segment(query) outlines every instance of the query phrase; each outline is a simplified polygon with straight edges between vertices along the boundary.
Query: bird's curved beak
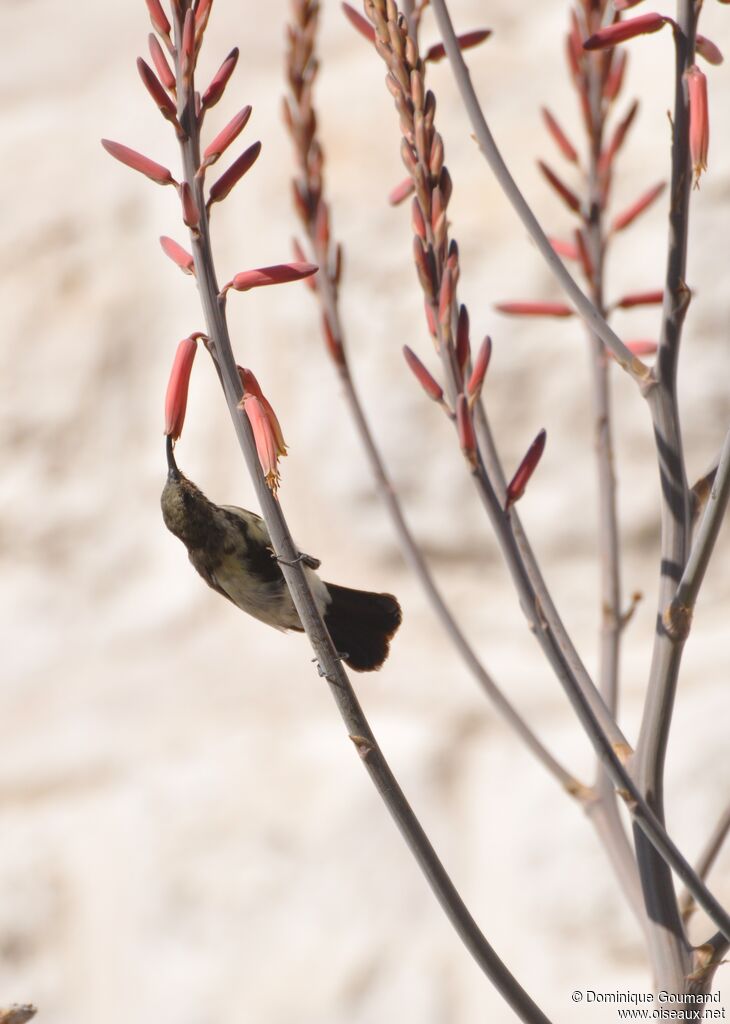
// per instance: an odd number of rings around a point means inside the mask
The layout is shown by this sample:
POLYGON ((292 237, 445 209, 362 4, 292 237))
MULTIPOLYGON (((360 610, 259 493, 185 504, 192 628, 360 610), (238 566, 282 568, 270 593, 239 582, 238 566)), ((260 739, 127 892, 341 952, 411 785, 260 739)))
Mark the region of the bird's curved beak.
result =
POLYGON ((181 480, 181 474, 177 466, 174 456, 174 440, 168 435, 166 438, 166 450, 168 469, 168 480, 174 482, 181 480))

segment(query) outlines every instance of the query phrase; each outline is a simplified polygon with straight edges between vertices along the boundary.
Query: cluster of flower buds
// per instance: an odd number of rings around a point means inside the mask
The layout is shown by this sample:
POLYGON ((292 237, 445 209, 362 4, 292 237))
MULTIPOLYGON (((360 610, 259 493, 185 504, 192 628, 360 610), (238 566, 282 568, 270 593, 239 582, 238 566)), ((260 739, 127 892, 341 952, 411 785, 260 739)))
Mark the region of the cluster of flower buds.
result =
MULTIPOLYGON (((185 177, 179 183, 168 168, 139 152, 117 142, 103 139, 104 147, 115 159, 163 186, 174 186, 179 196, 182 222, 188 228, 191 252, 168 235, 160 238, 163 251, 184 273, 198 276, 203 288, 215 281, 210 246, 209 220, 211 205, 222 202, 253 166, 262 150, 258 141, 248 146, 209 187, 205 195, 205 173, 228 151, 247 125, 253 111, 246 105, 203 147, 200 138, 205 116, 221 100, 238 61, 239 51, 235 48, 228 54, 202 94, 195 89, 195 68, 212 7, 212 0, 171 0, 169 17, 160 0, 146 0, 153 31, 148 39, 152 67, 140 57, 136 63, 143 84, 162 116, 171 124, 182 148, 185 177)), ((240 371, 244 394, 242 405, 249 419, 267 484, 275 491, 279 481, 278 460, 286 451, 276 417, 250 371, 240 371)), ((175 441, 180 437, 184 421, 190 375, 200 333, 195 333, 178 345, 165 401, 165 433, 175 441)), ((240 271, 225 285, 216 298, 223 300, 229 290, 246 291, 259 287, 311 278, 318 268, 305 260, 240 271)), ((207 343, 215 347, 215 336, 207 343)))

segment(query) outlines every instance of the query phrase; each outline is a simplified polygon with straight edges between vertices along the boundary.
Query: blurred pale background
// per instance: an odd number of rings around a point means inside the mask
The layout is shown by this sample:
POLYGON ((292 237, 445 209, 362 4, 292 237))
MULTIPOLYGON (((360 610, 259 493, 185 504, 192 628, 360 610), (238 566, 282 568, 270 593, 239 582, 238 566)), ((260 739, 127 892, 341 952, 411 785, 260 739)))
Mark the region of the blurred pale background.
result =
MULTIPOLYGON (((452 933, 366 778, 302 638, 271 633, 207 591, 161 523, 157 498, 164 478, 162 399, 175 342, 202 325, 194 285, 163 258, 156 239, 165 232, 183 240, 175 196, 110 161, 97 140, 108 135, 176 168, 175 142, 142 88, 133 64, 149 32, 145 4, 0 0, 6 47, 1 73, 3 177, 0 378, 0 631, 0 1004, 33 1000, 46 1024, 221 1024, 372 1024, 397 1020, 442 1024, 513 1020, 452 933)), ((511 968, 554 1020, 615 1020, 614 1012, 572 1006, 573 988, 646 990, 651 986, 639 938, 588 823, 501 725, 453 653, 398 555, 319 340, 315 304, 303 285, 233 297, 229 305, 238 359, 255 370, 279 414, 289 445, 281 498, 300 544, 323 560, 327 579, 397 592, 406 617, 385 670, 355 682, 386 754, 476 917, 511 968)), ((522 620, 499 556, 444 422, 410 379, 399 352, 404 341, 429 356, 410 253, 408 210, 391 210, 383 199, 401 177, 396 120, 379 61, 326 2, 318 96, 336 230, 348 250, 343 299, 357 381, 409 515, 456 610, 490 669, 556 752, 585 777, 593 771, 591 753, 522 620)), ((430 71, 455 190, 451 213, 475 335, 490 331, 496 346, 486 397, 507 465, 512 467, 541 425, 549 431, 546 455, 522 511, 566 621, 593 667, 597 621, 593 472, 585 345, 577 323, 510 322, 491 311, 500 298, 557 297, 551 279, 481 163, 445 64, 430 71)), ((242 59, 215 125, 248 101, 255 109, 246 137, 265 143, 260 162, 213 219, 219 275, 288 258, 295 225, 289 202, 290 150, 279 118, 285 3, 217 0, 202 60, 204 78, 236 42, 242 59)), ((497 139, 551 234, 572 227, 534 168, 536 155, 560 165, 538 117, 546 101, 576 137, 576 111, 561 61, 567 4, 554 0, 538 6, 465 0, 452 5, 459 30, 489 25, 496 36, 469 59, 497 139)), ((730 173, 728 66, 709 70, 713 128, 709 172, 693 199, 690 285, 698 289, 684 335, 681 393, 690 476, 704 472, 730 422, 727 273, 730 173)), ((687 651, 667 769, 668 824, 690 857, 695 856, 728 795, 728 532, 705 584, 687 651)), ((635 738, 649 658, 657 563, 658 491, 648 416, 640 396, 615 373, 625 589, 647 594, 625 638, 623 726, 635 738)), ((666 173, 672 41, 666 33, 632 44, 629 83, 619 110, 639 91, 643 105, 620 165, 615 198, 622 206, 666 173)), ((202 355, 196 365, 180 464, 212 498, 242 505, 254 501, 210 364, 202 355)), ((660 204, 613 249, 608 294, 660 286, 666 204, 660 204)), ((708 2, 702 31, 728 49, 730 11, 708 2)), ((625 336, 652 337, 657 313, 651 309, 615 321, 625 336)), ((716 892, 730 900, 726 855, 712 877, 716 892)))

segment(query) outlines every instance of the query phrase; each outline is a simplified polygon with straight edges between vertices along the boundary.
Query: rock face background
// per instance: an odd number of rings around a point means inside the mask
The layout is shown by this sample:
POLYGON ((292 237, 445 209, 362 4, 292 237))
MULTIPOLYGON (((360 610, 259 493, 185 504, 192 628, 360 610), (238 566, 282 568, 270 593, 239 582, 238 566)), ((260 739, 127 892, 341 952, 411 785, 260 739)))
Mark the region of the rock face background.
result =
MULTIPOLYGON (((2 343, 0 347, 0 597, 3 671, 0 699, 0 1004, 33 999, 47 1024, 220 1024, 367 1024, 399 1020, 455 1024, 514 1019, 454 937, 362 771, 302 638, 272 634, 207 591, 161 523, 157 499, 164 477, 162 399, 175 343, 202 324, 194 287, 159 253, 158 235, 182 236, 175 196, 112 163, 98 138, 114 137, 176 168, 175 142, 144 94, 133 65, 149 31, 144 4, 1 0, 6 52, 2 65, 2 343)), ((397 592, 406 617, 386 670, 357 680, 357 690, 401 782, 456 882, 499 952, 553 1020, 614 1021, 615 1007, 573 1006, 571 990, 648 991, 651 985, 639 937, 588 823, 502 726, 457 659, 399 557, 319 340, 317 312, 304 286, 233 297, 229 305, 239 360, 255 370, 280 416, 291 451, 284 465, 283 504, 302 547, 320 556, 331 580, 397 592)), ((501 560, 442 417, 419 394, 399 355, 403 342, 430 356, 409 254, 408 212, 389 208, 383 197, 401 176, 396 121, 379 62, 331 4, 325 4, 319 96, 336 231, 347 247, 344 307, 355 369, 379 442, 439 578, 485 662, 552 749, 587 780, 593 771, 590 750, 524 624, 501 560)), ((594 666, 598 615, 592 441, 585 343, 578 323, 511 322, 491 310, 500 298, 556 297, 552 280, 482 164, 445 64, 431 71, 455 194, 451 210, 475 336, 490 331, 496 347, 486 397, 506 463, 512 467, 541 425, 548 429, 548 450, 522 509, 559 606, 589 666, 594 666)), ((290 150, 279 118, 285 4, 217 1, 201 66, 209 75, 235 42, 243 53, 229 96, 211 119, 218 126, 246 101, 255 107, 247 139, 263 138, 262 159, 213 220, 220 275, 288 258, 295 225, 289 202, 290 150)), ((534 170, 536 155, 560 163, 540 124, 539 105, 548 102, 575 136, 577 115, 561 61, 566 5, 454 2, 459 30, 490 25, 496 36, 469 59, 497 139, 551 234, 567 233, 570 221, 534 170)), ((718 450, 730 418, 726 268, 730 215, 730 150, 727 117, 728 66, 709 70, 713 124, 709 173, 694 196, 689 284, 698 291, 687 322, 681 368, 681 396, 690 475, 698 476, 718 450)), ((670 829, 694 858, 728 793, 728 530, 707 579, 686 653, 666 771, 670 829)), ((617 371, 614 390, 626 591, 647 594, 625 638, 622 725, 635 738, 649 661, 657 573, 658 485, 645 403, 617 371)), ((619 110, 638 92, 642 107, 614 185, 617 209, 666 174, 672 42, 667 32, 632 44, 629 82, 619 110)), ((180 465, 216 500, 246 505, 254 500, 211 368, 201 355, 195 372, 180 465)), ((661 286, 665 201, 613 247, 609 293, 661 286)), ((615 319, 624 336, 652 337, 658 316, 653 309, 615 319)), ((702 31, 727 48, 728 12, 708 3, 702 31)), ((717 894, 730 900, 727 852, 712 877, 717 894)))

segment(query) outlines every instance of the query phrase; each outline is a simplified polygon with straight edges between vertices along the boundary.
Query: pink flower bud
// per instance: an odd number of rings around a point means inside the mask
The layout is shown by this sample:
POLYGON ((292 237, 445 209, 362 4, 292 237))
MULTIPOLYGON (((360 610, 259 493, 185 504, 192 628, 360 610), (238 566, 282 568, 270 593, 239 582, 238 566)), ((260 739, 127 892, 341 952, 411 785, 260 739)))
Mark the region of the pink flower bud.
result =
POLYGON ((621 89, 623 82, 627 64, 627 55, 625 51, 613 51, 610 70, 605 82, 603 93, 605 99, 610 103, 616 99, 621 89))
POLYGON ((661 304, 663 300, 663 290, 659 289, 658 290, 627 294, 620 299, 614 304, 616 308, 626 309, 646 305, 661 304))
POLYGON ((197 229, 200 222, 200 213, 191 190, 187 182, 183 182, 180 187, 180 196, 184 222, 190 229, 197 229))
POLYGON ((528 450, 512 479, 508 485, 506 493, 505 510, 507 510, 521 498, 542 456, 546 441, 546 432, 543 428, 538 434, 528 450))
POLYGON ((576 212, 580 212, 580 201, 577 195, 565 185, 551 169, 542 161, 538 161, 538 166, 545 177, 550 184, 570 209, 576 212))
POLYGON ((428 396, 433 400, 437 402, 443 402, 443 390, 414 352, 407 346, 403 346, 403 354, 410 369, 428 396))
POLYGON ((199 0, 195 8, 195 21, 196 41, 199 46, 209 18, 212 5, 212 0, 199 0))
POLYGON ((508 315, 532 316, 569 317, 573 315, 573 310, 567 304, 552 302, 536 302, 514 301, 495 304, 494 308, 501 313, 508 315))
POLYGON ((654 202, 664 190, 666 183, 662 182, 652 188, 645 193, 629 207, 620 214, 616 216, 611 226, 611 232, 617 232, 626 228, 654 202))
POLYGON ((186 11, 183 24, 182 41, 183 74, 186 79, 190 80, 194 68, 195 54, 195 18, 192 6, 186 11))
POLYGON ((201 335, 195 334, 179 342, 176 352, 168 383, 165 401, 165 434, 175 440, 179 438, 182 432, 185 417, 190 376, 197 349, 197 338, 201 335))
POLYGON ((207 110, 214 106, 219 101, 223 94, 226 86, 236 66, 239 56, 239 52, 238 48, 234 48, 225 59, 211 81, 208 87, 203 94, 201 102, 202 108, 207 110))
POLYGON ((361 35, 371 43, 375 43, 375 31, 368 21, 353 8, 350 4, 343 2, 341 5, 344 13, 350 22, 361 35))
POLYGON ((460 394, 457 399, 456 414, 457 433, 461 449, 474 470, 478 464, 476 438, 467 399, 464 394, 460 394))
POLYGON ((152 70, 142 58, 137 58, 137 68, 144 85, 163 116, 174 124, 177 124, 176 106, 165 89, 152 70))
POLYGON ((486 335, 477 355, 471 375, 467 384, 467 394, 470 406, 478 400, 489 364, 492 351, 492 343, 490 337, 486 335))
POLYGON ((222 129, 204 151, 203 157, 206 164, 212 164, 237 137, 246 125, 251 115, 252 109, 248 104, 222 129))
POLYGON ((550 238, 549 240, 552 248, 557 254, 566 259, 575 260, 581 258, 577 248, 573 243, 555 238, 550 238))
POLYGON ((633 122, 638 111, 639 104, 637 99, 632 104, 624 118, 619 123, 608 146, 601 155, 600 161, 601 165, 601 171, 605 174, 612 163, 615 156, 623 144, 627 133, 633 122))
POLYGON ((146 0, 150 19, 155 30, 164 38, 169 42, 170 31, 171 27, 162 7, 159 0, 146 0))
POLYGON ((174 93, 176 88, 176 84, 175 77, 168 63, 164 53, 155 35, 151 33, 148 37, 148 42, 150 54, 162 84, 169 90, 174 93))
POLYGON ((414 182, 410 176, 402 181, 391 190, 388 197, 388 202, 393 206, 398 205, 414 192, 414 182))
POLYGON ((424 309, 430 336, 435 339, 437 336, 437 325, 434 311, 427 297, 424 301, 424 309))
POLYGON ((102 144, 108 153, 120 162, 141 173, 157 183, 163 185, 177 184, 168 169, 140 153, 114 141, 102 139, 102 144))
POLYGON ((709 63, 716 66, 721 65, 724 59, 722 53, 716 44, 704 36, 696 34, 696 52, 704 58, 709 63))
POLYGON ((342 369, 346 364, 346 360, 341 338, 335 335, 334 331, 326 314, 323 314, 322 321, 322 329, 327 350, 330 356, 337 367, 342 369))
POLYGON ((578 158, 577 152, 554 117, 546 107, 542 107, 541 112, 547 128, 564 157, 571 162, 576 163, 578 158))
POLYGON ((161 246, 166 255, 185 273, 192 275, 194 274, 194 260, 192 255, 176 242, 172 239, 166 236, 160 236, 160 242, 161 246))
POLYGON ((661 29, 670 19, 657 13, 648 13, 634 18, 616 22, 606 26, 588 38, 583 44, 585 50, 596 50, 610 47, 640 35, 652 33, 661 29))
POLYGON ((257 141, 241 154, 211 187, 209 194, 209 204, 221 201, 226 197, 237 183, 247 172, 255 162, 261 150, 261 142, 257 141))
POLYGON ((685 73, 685 78, 688 86, 690 119, 689 138, 691 159, 694 176, 694 186, 698 187, 701 174, 707 169, 707 161, 709 141, 709 123, 707 89, 707 80, 705 75, 696 65, 692 65, 685 73))
MULTIPOLYGON (((493 30, 481 29, 483 30, 474 30, 457 36, 457 40, 459 47, 462 51, 476 46, 490 37, 493 30)), ((445 47, 443 43, 439 43, 430 47, 423 58, 424 61, 434 63, 441 61, 446 55, 445 47)))
POLYGON ((463 379, 470 356, 469 317, 467 307, 462 303, 459 312, 456 337, 456 357, 461 376, 463 379))
POLYGON ((320 269, 314 264, 296 262, 295 263, 281 264, 249 270, 235 275, 233 279, 223 287, 222 295, 232 288, 237 291, 247 291, 253 288, 289 282, 303 279, 312 275, 320 269))
POLYGON ((454 276, 450 268, 447 266, 443 274, 440 288, 439 297, 438 319, 441 326, 447 330, 450 324, 451 316, 451 311, 454 295, 454 276))
POLYGON ((575 230, 576 247, 584 274, 589 281, 593 281, 594 269, 593 261, 589 251, 585 236, 582 230, 575 230))

